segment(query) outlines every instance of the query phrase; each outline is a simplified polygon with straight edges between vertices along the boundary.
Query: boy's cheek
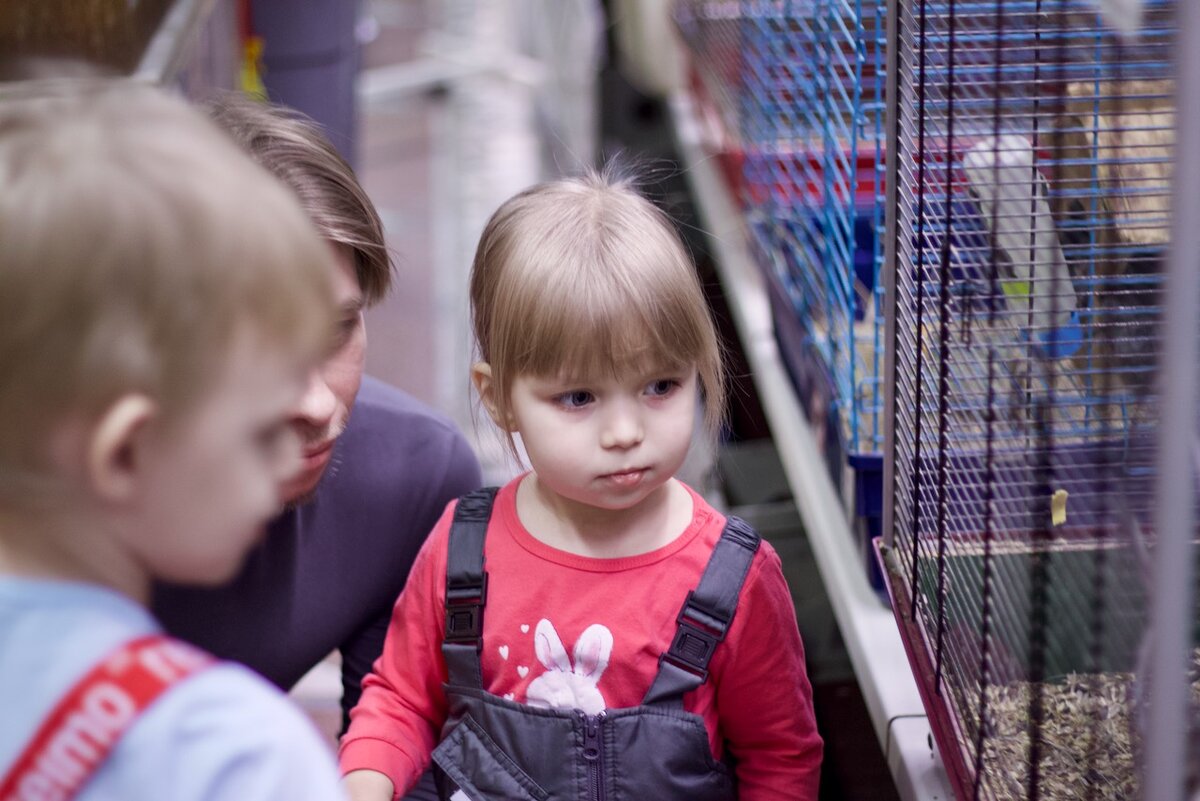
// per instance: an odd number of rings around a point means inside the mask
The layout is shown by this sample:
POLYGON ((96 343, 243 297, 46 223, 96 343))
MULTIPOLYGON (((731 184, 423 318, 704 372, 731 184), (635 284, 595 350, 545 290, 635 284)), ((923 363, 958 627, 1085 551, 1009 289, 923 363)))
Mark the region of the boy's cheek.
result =
POLYGON ((280 489, 298 477, 303 469, 303 444, 300 434, 290 425, 285 432, 281 434, 280 441, 271 455, 271 466, 274 479, 280 489))

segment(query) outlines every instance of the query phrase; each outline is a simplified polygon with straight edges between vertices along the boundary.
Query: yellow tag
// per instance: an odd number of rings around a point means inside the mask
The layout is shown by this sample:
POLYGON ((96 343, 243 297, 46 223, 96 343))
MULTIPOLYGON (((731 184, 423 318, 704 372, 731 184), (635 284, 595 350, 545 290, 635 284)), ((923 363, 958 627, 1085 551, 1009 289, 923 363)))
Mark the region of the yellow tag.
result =
POLYGON ((263 38, 256 36, 247 38, 244 44, 239 79, 240 87, 244 93, 257 100, 264 101, 268 99, 266 88, 261 78, 262 72, 262 54, 264 45, 263 38))
POLYGON ((1028 298, 1031 294, 1031 282, 1027 281, 1012 280, 1000 281, 1002 290, 1007 297, 1018 298, 1028 298))
POLYGON ((1053 526, 1060 526, 1066 522, 1067 514, 1066 506, 1067 508, 1068 491, 1060 489, 1053 493, 1051 501, 1051 514, 1053 526))

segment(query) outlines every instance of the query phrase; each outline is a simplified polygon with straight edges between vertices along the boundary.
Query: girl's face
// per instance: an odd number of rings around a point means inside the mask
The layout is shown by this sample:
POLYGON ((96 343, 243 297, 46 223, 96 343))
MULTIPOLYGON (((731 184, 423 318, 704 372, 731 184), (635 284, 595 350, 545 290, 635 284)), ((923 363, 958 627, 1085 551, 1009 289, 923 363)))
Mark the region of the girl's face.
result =
POLYGON ((697 371, 692 367, 595 379, 516 377, 510 392, 511 429, 520 434, 531 465, 543 487, 566 501, 606 510, 628 510, 634 508, 673 477, 685 460, 693 434, 697 399, 697 371))

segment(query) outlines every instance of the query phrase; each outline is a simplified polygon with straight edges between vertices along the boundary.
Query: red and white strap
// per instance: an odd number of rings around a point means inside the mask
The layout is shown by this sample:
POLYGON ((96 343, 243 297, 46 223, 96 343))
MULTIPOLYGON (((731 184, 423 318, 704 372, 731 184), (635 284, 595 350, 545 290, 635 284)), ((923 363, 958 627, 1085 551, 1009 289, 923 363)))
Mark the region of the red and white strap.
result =
POLYGON ((168 688, 214 662, 212 657, 193 647, 162 635, 153 635, 126 642, 85 675, 61 700, 48 716, 0 783, 0 801, 68 801, 75 797, 107 757, 121 737, 147 708, 168 688))

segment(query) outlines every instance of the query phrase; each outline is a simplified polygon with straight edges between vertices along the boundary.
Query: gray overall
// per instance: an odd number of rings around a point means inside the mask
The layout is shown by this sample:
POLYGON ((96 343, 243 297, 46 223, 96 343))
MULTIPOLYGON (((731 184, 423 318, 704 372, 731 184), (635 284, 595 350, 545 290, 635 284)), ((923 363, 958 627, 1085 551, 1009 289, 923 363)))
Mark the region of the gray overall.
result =
POLYGON ((483 690, 480 659, 487 578, 483 562, 484 541, 495 489, 472 492, 459 500, 449 538, 445 635, 442 649, 450 677, 445 688, 450 710, 441 741, 433 754, 442 800, 461 790, 471 801, 643 801, 650 798, 666 801, 733 801, 737 796, 731 767, 713 758, 703 718, 683 709, 683 695, 705 682, 709 661, 728 630, 744 580, 761 538, 743 521, 730 517, 695 590, 689 593, 678 616, 676 634, 641 705, 632 708, 610 709, 593 716, 578 710, 537 708, 500 698, 483 690))

